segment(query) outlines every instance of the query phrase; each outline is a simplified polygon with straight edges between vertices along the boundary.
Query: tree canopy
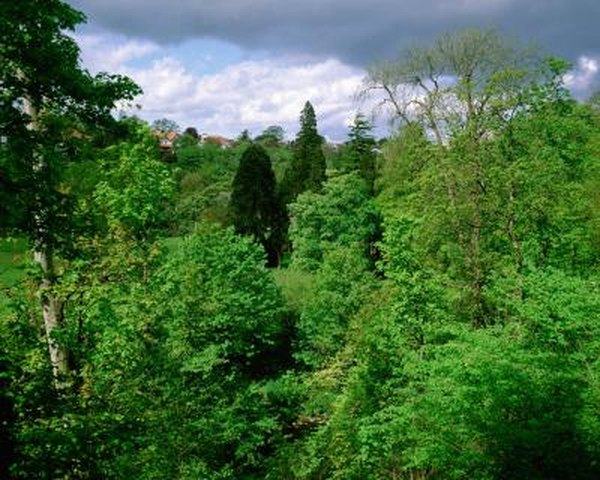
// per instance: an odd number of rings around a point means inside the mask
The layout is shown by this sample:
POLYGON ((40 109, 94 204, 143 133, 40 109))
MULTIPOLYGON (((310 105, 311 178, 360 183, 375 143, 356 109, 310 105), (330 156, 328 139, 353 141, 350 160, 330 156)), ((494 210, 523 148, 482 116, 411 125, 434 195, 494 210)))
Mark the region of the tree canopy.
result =
POLYGON ((576 101, 565 86, 566 62, 539 54, 492 31, 469 31, 444 35, 431 44, 414 47, 398 60, 370 68, 364 83, 369 91, 383 93, 383 106, 396 120, 393 134, 375 152, 370 122, 358 115, 344 145, 324 145, 311 103, 305 104, 294 143, 277 142, 279 127, 268 127, 266 138, 253 142, 247 130, 230 148, 198 142, 190 128, 174 146, 166 162, 151 125, 135 117, 112 118, 111 109, 117 100, 130 100, 140 90, 126 78, 108 75, 92 76, 78 65, 78 47, 68 33, 84 16, 60 1, 23 0, 0 9, 0 201, 0 295, 0 476, 10 479, 290 479, 305 480, 420 479, 598 479, 600 473, 600 115, 593 101, 576 101))
POLYGON ((241 157, 238 169, 233 181, 230 207, 232 215, 233 224, 238 233, 252 236, 264 247, 268 257, 269 264, 275 266, 279 264, 283 238, 286 222, 285 212, 277 191, 275 176, 268 153, 259 144, 251 144, 246 148, 241 157))
POLYGON ((311 103, 307 101, 302 110, 300 117, 300 129, 293 144, 293 156, 291 164, 286 173, 282 183, 282 193, 286 202, 289 203, 295 199, 298 194, 307 190, 314 191, 319 191, 325 179, 326 164, 322 146, 325 140, 318 132, 315 112, 311 103))

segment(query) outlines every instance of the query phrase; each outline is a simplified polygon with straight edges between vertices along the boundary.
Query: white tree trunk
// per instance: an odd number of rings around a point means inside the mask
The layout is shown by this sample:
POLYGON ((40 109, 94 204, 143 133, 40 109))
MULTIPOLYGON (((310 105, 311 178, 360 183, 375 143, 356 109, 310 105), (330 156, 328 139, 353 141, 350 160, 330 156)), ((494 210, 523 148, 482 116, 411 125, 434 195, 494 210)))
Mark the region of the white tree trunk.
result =
POLYGON ((46 338, 48 345, 49 354, 55 386, 58 391, 64 391, 69 383, 69 378, 70 374, 68 360, 68 352, 66 347, 56 340, 56 333, 62 328, 64 321, 62 307, 62 302, 53 291, 54 283, 54 270, 52 253, 45 245, 37 246, 34 252, 34 261, 39 265, 42 272, 42 278, 39 285, 39 291, 46 338))
MULTIPOLYGON (((35 199, 36 204, 34 215, 35 230, 33 239, 34 247, 34 262, 40 266, 41 278, 38 289, 44 323, 45 332, 55 387, 60 392, 64 391, 69 384, 70 373, 68 359, 68 348, 55 338, 57 333, 63 326, 64 320, 62 302, 54 291, 55 283, 55 273, 52 248, 48 243, 48 233, 50 229, 46 213, 49 209, 45 199, 38 194, 35 199)), ((30 117, 30 127, 33 131, 38 129, 38 113, 36 108, 30 100, 26 98, 25 109, 30 117)), ((46 167, 45 159, 40 155, 34 152, 33 165, 34 170, 42 175, 46 167)))

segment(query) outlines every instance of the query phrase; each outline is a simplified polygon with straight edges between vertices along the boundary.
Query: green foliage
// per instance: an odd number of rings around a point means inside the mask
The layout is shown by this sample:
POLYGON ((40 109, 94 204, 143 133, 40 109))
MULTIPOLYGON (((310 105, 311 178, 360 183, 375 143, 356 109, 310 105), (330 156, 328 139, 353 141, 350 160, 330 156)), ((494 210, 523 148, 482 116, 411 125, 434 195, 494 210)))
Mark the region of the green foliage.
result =
POLYGON ((161 118, 154 121, 151 126, 152 129, 163 133, 172 132, 180 132, 180 127, 174 120, 166 118, 161 118))
POLYGON ((364 181, 357 174, 346 174, 331 178, 324 184, 322 193, 307 192, 299 196, 296 202, 289 206, 291 223, 289 236, 294 248, 292 263, 302 269, 312 271, 317 269, 325 253, 337 246, 356 247, 365 257, 369 255, 369 247, 378 229, 378 217, 377 212, 369 198, 368 189, 364 181))
POLYGON ((296 327, 298 340, 296 358, 305 365, 314 368, 321 366, 335 357, 336 352, 344 346, 350 318, 357 312, 366 298, 366 294, 372 286, 372 280, 368 271, 369 264, 355 244, 329 248, 325 254, 319 269, 314 278, 314 293, 304 304, 296 327))
POLYGON ((200 233, 183 241, 155 276, 157 294, 154 315, 161 363, 152 367, 159 392, 160 403, 155 407, 155 417, 150 417, 150 431, 146 441, 151 442, 138 459, 142 479, 165 475, 195 478, 199 471, 206 478, 252 478, 253 472, 260 471, 261 450, 276 439, 281 427, 271 403, 277 403, 278 381, 273 377, 284 360, 277 351, 284 334, 281 297, 264 265, 263 254, 258 246, 226 230, 200 233), (188 453, 180 462, 176 452, 182 448, 188 453), (147 466, 143 460, 146 454, 153 460, 147 466), (173 429, 161 432, 167 422, 173 429))
POLYGON ((17 294, 21 289, 26 277, 26 264, 25 257, 27 253, 26 242, 22 239, 0 239, 0 317, 9 316, 12 310, 12 305, 17 294))
MULTIPOLYGON (((468 128, 455 132, 447 146, 430 143, 423 129, 414 125, 408 127, 385 148, 379 204, 384 212, 403 212, 404 216, 414 219, 410 234, 410 247, 418 262, 443 275, 458 288, 455 292, 455 308, 476 323, 495 321, 494 299, 486 295, 486 288, 499 276, 518 276, 533 268, 553 266, 570 271, 583 268, 579 273, 597 263, 589 186, 598 182, 594 159, 590 154, 592 118, 565 95, 559 79, 552 77, 545 83, 522 92, 521 101, 529 105, 504 125, 486 126, 491 129, 484 138, 475 137, 468 128)), ((480 119, 487 122, 495 113, 480 119)))
POLYGON ((300 193, 308 190, 317 193, 325 180, 326 163, 322 148, 323 139, 318 132, 316 117, 313 106, 307 101, 301 113, 300 120, 300 128, 293 146, 293 156, 292 161, 283 178, 281 192, 286 204, 292 203, 300 193))
POLYGON ((105 173, 98 183, 94 195, 94 200, 111 230, 122 230, 131 237, 149 240, 155 230, 165 222, 165 206, 172 196, 174 185, 167 167, 158 158, 159 153, 149 132, 141 132, 136 139, 137 143, 125 142, 106 150, 102 167, 105 173))
POLYGON ((363 446, 362 457, 371 471, 385 467, 380 477, 395 470, 430 476, 434 478, 462 478, 472 476, 480 478, 545 478, 549 475, 558 475, 565 478, 592 478, 593 465, 581 448, 575 424, 577 411, 580 406, 577 393, 580 387, 580 379, 571 365, 552 353, 536 352, 524 348, 513 331, 490 330, 455 334, 456 339, 438 346, 434 344, 415 357, 409 355, 404 366, 405 386, 386 399, 384 405, 365 422, 359 422, 359 437, 363 446))
POLYGON ((287 224, 287 220, 284 208, 277 192, 275 177, 268 153, 260 146, 256 144, 249 145, 242 155, 237 172, 233 180, 230 207, 234 227, 239 234, 251 236, 262 245, 267 253, 269 265, 274 266, 279 264, 284 236, 287 224))
POLYGON ((589 147, 595 127, 587 113, 572 102, 554 99, 540 103, 534 113, 517 117, 507 132, 502 144, 503 155, 508 161, 503 176, 498 175, 503 183, 498 188, 512 188, 518 192, 519 198, 514 198, 507 208, 515 217, 515 237, 528 238, 522 241, 522 262, 540 267, 554 266, 570 271, 577 270, 581 272, 598 261, 597 252, 593 246, 593 234, 594 228, 590 222, 591 205, 587 190, 591 184, 598 184, 600 178, 595 168, 596 160, 590 153, 589 147))
POLYGON ((188 349, 190 371, 194 373, 194 364, 204 372, 229 363, 231 359, 238 359, 242 365, 251 363, 256 356, 273 344, 281 327, 280 296, 267 271, 262 266, 264 253, 248 240, 242 240, 227 230, 211 234, 199 234, 184 241, 169 263, 158 273, 166 309, 163 315, 166 321, 175 322, 170 333, 181 348, 188 349), (200 361, 204 355, 208 361, 200 361))
POLYGON ((131 100, 141 90, 127 78, 116 75, 100 74, 93 76, 79 66, 79 47, 68 33, 86 17, 60 0, 54 0, 42 3, 28 0, 5 6, 0 14, 0 55, 3 59, 0 71, 0 134, 5 139, 0 150, 0 168, 3 186, 3 196, 9 191, 10 200, 3 198, 0 228, 15 228, 25 232, 48 244, 60 242, 61 231, 67 230, 71 204, 59 187, 64 165, 79 153, 87 135, 92 135, 115 122, 110 112, 118 100, 131 100))
POLYGON ((597 423, 593 420, 596 371, 590 370, 591 358, 597 351, 597 285, 567 279, 551 273, 544 282, 539 275, 532 277, 529 286, 547 291, 534 293, 519 318, 529 315, 525 323, 477 330, 438 314, 444 301, 438 301, 437 308, 431 311, 415 337, 414 318, 417 298, 406 299, 406 281, 402 287, 387 287, 370 298, 374 308, 358 312, 349 330, 355 334, 346 346, 355 362, 343 379, 329 386, 331 399, 326 413, 328 419, 321 428, 296 445, 295 459, 289 467, 297 478, 537 478, 557 475, 561 478, 593 478, 597 475, 596 448, 597 423), (556 299, 555 306, 544 306, 555 282, 572 286, 556 299), (568 351, 553 342, 565 335, 583 340, 576 345, 571 342, 568 351), (575 325, 582 330, 573 335, 575 325))
POLYGON ((577 104, 562 85, 566 63, 555 58, 545 62, 492 31, 446 35, 430 46, 411 49, 400 63, 371 70, 366 86, 385 90, 403 127, 385 146, 376 177, 369 122, 358 116, 346 147, 329 158, 342 172, 325 179, 325 159, 313 108, 307 102, 293 149, 281 144, 281 128, 269 126, 255 145, 246 134, 232 150, 198 144, 191 129, 175 145, 176 162, 165 165, 148 127, 134 117, 114 123, 108 116, 115 99, 129 99, 138 90, 123 77, 92 77, 77 66, 77 45, 65 34, 84 17, 61 2, 22 1, 0 12, 2 88, 0 92, 0 193, 2 226, 33 234, 34 246, 46 245, 52 269, 23 270, 13 256, 25 252, 26 240, 0 241, 0 477, 30 479, 359 479, 594 479, 600 477, 600 166, 600 118, 592 105, 577 104), (276 177, 289 203, 293 252, 289 268, 266 269, 265 252, 279 227, 276 177), (68 353, 69 384, 59 390, 48 352, 54 342, 68 353), (60 327, 48 332, 39 311, 39 301, 58 312, 60 327), (408 87, 418 95, 410 107, 395 95, 408 87), (25 110, 18 105, 27 96, 36 108, 25 110), (244 238, 224 226, 231 221, 244 238), (26 225, 26 211, 38 225, 26 225))
POLYGON ((229 206, 232 181, 239 163, 239 158, 242 152, 241 147, 232 149, 223 149, 211 144, 176 145, 176 162, 173 169, 177 184, 177 191, 170 215, 172 220, 171 229, 174 234, 181 235, 193 232, 195 225, 207 221, 218 223, 222 225, 230 224, 229 206))
POLYGON ((275 146, 283 142, 285 136, 285 132, 281 126, 274 125, 266 128, 260 135, 255 138, 255 142, 257 142, 269 146, 275 146))
POLYGON ((347 153, 350 162, 351 170, 357 170, 366 183, 370 192, 373 192, 374 185, 376 177, 376 155, 374 151, 375 145, 375 139, 372 137, 371 132, 373 127, 363 115, 357 114, 348 134, 349 140, 347 144, 348 149, 347 153))
POLYGON ((301 312, 308 301, 312 299, 316 291, 313 273, 302 270, 290 268, 272 270, 275 282, 281 290, 285 298, 287 304, 294 312, 301 312))

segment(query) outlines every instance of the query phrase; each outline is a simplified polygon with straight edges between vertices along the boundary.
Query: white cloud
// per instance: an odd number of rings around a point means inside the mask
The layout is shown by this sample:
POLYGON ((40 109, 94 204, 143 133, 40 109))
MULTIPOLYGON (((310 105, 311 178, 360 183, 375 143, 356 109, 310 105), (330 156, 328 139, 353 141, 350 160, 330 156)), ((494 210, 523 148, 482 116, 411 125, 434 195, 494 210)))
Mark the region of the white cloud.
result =
POLYGON ((218 129, 229 134, 234 134, 247 127, 256 132, 271 124, 281 124, 290 134, 296 130, 300 111, 306 100, 310 100, 316 109, 321 130, 333 135, 343 126, 338 121, 339 115, 346 115, 354 108, 353 97, 361 82, 363 73, 336 60, 328 60, 311 63, 296 63, 292 60, 278 60, 248 61, 230 66, 215 74, 195 78, 194 92, 179 106, 183 116, 188 111, 195 113, 200 129, 218 129))
POLYGON ((80 47, 82 60, 85 66, 94 72, 104 71, 113 73, 122 71, 126 63, 132 60, 141 59, 159 51, 160 47, 154 43, 146 40, 128 39, 123 36, 104 33, 89 33, 85 34, 76 34, 75 39, 80 47))
POLYGON ((564 77, 564 81, 566 86, 571 89, 576 96, 584 96, 588 94, 596 82, 600 68, 600 63, 599 59, 586 56, 582 56, 578 60, 577 64, 574 69, 567 73, 564 77))
POLYGON ((129 75, 143 88, 144 94, 135 101, 143 107, 137 114, 150 121, 162 117, 172 118, 183 127, 194 126, 200 131, 236 137, 246 127, 255 135, 270 125, 281 125, 292 138, 298 127, 299 115, 305 101, 310 100, 316 110, 320 131, 333 140, 344 140, 347 123, 357 109, 354 99, 365 72, 334 59, 316 60, 305 57, 290 57, 274 59, 248 60, 232 64, 215 73, 207 74, 193 72, 165 48, 150 43, 127 39, 109 34, 79 35, 84 64, 95 71, 104 70, 129 75), (144 59, 143 64, 132 65, 130 61, 144 59))

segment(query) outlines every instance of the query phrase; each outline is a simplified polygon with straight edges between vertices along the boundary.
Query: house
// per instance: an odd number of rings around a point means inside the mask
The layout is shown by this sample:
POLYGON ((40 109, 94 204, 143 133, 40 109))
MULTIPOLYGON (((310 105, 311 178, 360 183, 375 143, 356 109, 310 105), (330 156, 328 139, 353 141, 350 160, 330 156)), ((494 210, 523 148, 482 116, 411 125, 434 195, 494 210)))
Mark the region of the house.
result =
POLYGON ((217 146, 223 149, 231 148, 235 142, 233 140, 217 135, 209 135, 204 132, 201 136, 201 144, 212 144, 217 146))
POLYGON ((173 146, 175 141, 179 138, 179 134, 174 131, 169 131, 165 132, 156 130, 152 133, 158 138, 161 149, 167 150, 171 150, 173 146))

